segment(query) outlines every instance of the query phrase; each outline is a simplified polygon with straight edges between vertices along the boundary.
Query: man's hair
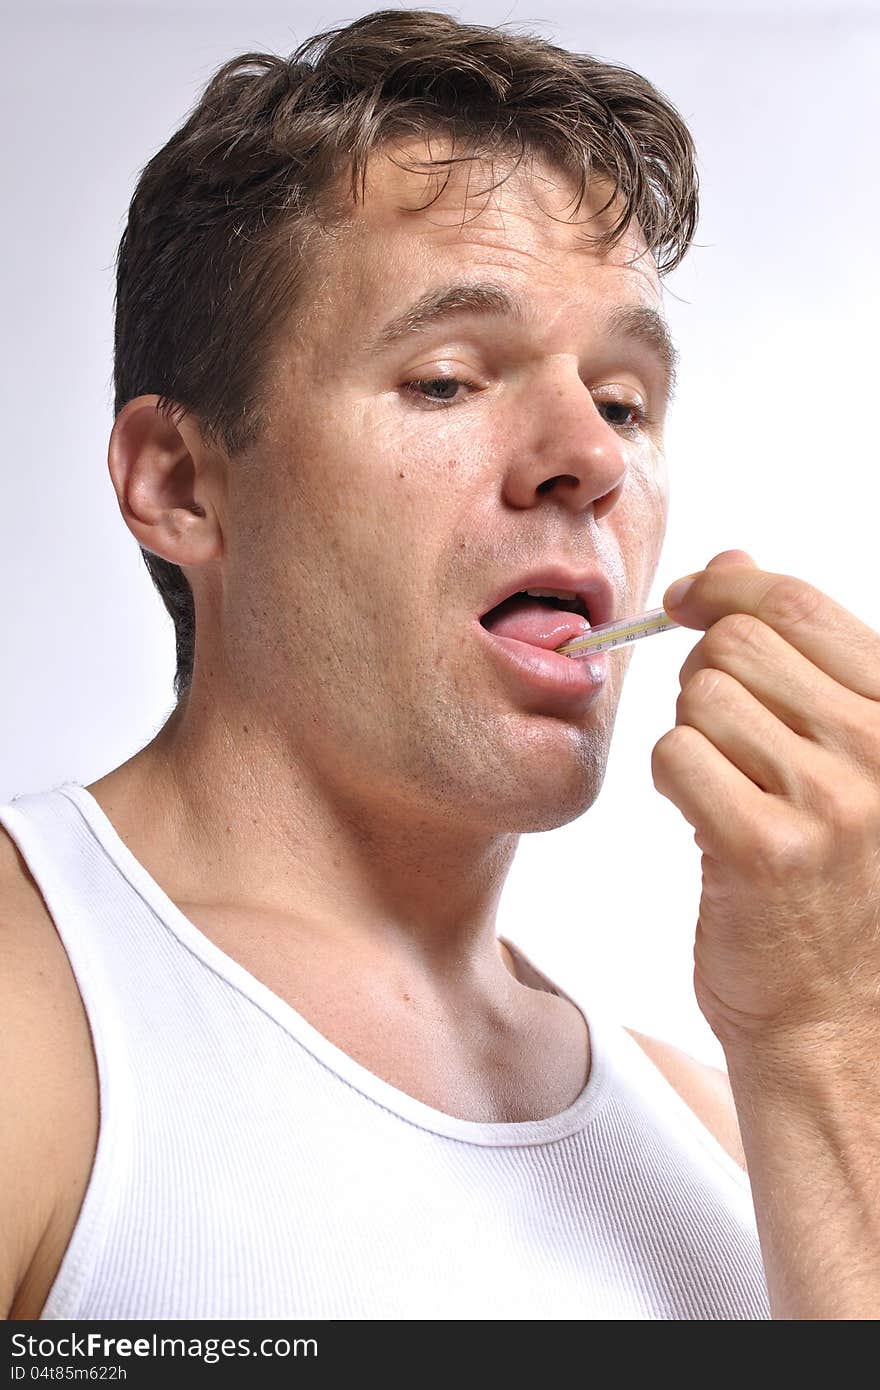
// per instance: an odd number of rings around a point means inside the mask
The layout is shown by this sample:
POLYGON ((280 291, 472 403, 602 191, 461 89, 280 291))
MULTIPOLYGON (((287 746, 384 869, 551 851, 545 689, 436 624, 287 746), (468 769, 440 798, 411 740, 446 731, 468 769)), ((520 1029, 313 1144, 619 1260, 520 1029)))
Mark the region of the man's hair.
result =
MULTIPOLYGON (((650 82, 630 69, 559 48, 538 36, 465 23, 433 10, 381 10, 306 40, 288 58, 264 53, 241 54, 218 69, 185 122, 141 171, 118 249, 115 311, 115 413, 138 394, 155 393, 166 418, 196 417, 202 438, 234 457, 257 442, 267 419, 267 383, 276 343, 307 294, 313 233, 341 226, 364 191, 368 155, 389 142, 438 135, 452 136, 452 157, 417 162, 421 169, 499 154, 535 154, 579 177, 578 210, 593 172, 610 180, 612 191, 602 213, 619 197, 621 214, 595 242, 601 255, 617 243, 635 217, 661 276, 679 264, 691 244, 699 213, 695 144, 679 112, 650 82), (341 175, 350 172, 350 202, 341 175)), ((141 546, 144 561, 175 625, 177 666, 173 689, 179 701, 191 684, 195 639, 193 593, 181 568, 141 546)))

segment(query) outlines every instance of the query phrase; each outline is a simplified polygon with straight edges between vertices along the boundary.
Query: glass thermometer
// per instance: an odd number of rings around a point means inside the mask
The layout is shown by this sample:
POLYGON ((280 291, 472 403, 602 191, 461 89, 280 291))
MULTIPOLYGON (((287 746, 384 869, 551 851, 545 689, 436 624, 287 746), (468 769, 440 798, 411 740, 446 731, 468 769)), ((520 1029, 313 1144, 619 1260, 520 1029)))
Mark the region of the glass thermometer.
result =
POLYGON ((585 657, 599 651, 609 650, 657 633, 681 626, 669 617, 663 607, 638 615, 620 619, 592 628, 586 634, 570 640, 555 650, 572 658, 585 657))

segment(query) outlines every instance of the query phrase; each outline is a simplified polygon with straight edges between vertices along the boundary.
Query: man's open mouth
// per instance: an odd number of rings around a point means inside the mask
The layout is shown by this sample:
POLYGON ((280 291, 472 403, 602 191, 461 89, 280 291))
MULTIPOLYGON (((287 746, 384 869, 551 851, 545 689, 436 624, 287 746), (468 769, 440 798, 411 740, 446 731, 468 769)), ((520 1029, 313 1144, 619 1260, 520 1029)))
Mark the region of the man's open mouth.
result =
POLYGON ((480 619, 481 625, 495 636, 504 637, 553 651, 575 636, 581 636, 590 630, 589 612, 583 599, 577 595, 568 596, 564 591, 536 591, 521 590, 510 595, 485 613, 480 619))

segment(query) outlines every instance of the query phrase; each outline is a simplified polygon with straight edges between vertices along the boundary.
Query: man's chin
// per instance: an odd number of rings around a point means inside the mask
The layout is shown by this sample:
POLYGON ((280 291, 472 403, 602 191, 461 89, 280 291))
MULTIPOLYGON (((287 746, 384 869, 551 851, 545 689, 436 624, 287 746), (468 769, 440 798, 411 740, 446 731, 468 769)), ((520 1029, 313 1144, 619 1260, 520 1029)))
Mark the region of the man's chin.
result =
POLYGON ((506 798, 501 794, 496 798, 493 808, 493 821, 501 833, 525 834, 540 833, 554 830, 571 823, 590 810, 597 799, 604 779, 604 768, 597 774, 582 776, 576 783, 569 779, 567 783, 560 780, 554 789, 542 778, 541 785, 534 787, 527 798, 510 798, 505 806, 506 798))
POLYGON ((593 796, 587 800, 574 804, 561 806, 557 805, 552 811, 536 809, 530 811, 518 827, 520 834, 540 833, 555 830, 576 820, 592 807, 597 797, 593 796))

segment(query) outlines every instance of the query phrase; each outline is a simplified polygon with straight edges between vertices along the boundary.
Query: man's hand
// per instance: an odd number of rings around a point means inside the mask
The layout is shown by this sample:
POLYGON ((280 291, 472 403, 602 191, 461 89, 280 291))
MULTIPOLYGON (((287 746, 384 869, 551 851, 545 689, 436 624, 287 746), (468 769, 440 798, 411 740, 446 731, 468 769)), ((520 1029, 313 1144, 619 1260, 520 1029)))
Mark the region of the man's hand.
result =
POLYGON ((680 603, 668 589, 663 604, 679 624, 706 632, 682 665, 675 726, 653 747, 652 772, 656 789, 676 804, 693 828, 702 856, 703 883, 695 945, 694 989, 701 1010, 723 1046, 753 1046, 770 1050, 798 1039, 873 1035, 880 1054, 880 636, 823 593, 794 577, 761 571, 743 551, 725 551, 697 574, 680 603))
POLYGON ((797 578, 760 571, 743 551, 716 555, 677 604, 670 589, 663 604, 679 623, 705 631, 681 669, 676 725, 656 743, 651 763, 656 788, 680 807, 702 852, 703 883, 694 955, 697 1004, 724 1048, 748 1169, 771 1307, 774 1319, 877 1319, 880 1315, 880 636, 828 597, 797 578))

